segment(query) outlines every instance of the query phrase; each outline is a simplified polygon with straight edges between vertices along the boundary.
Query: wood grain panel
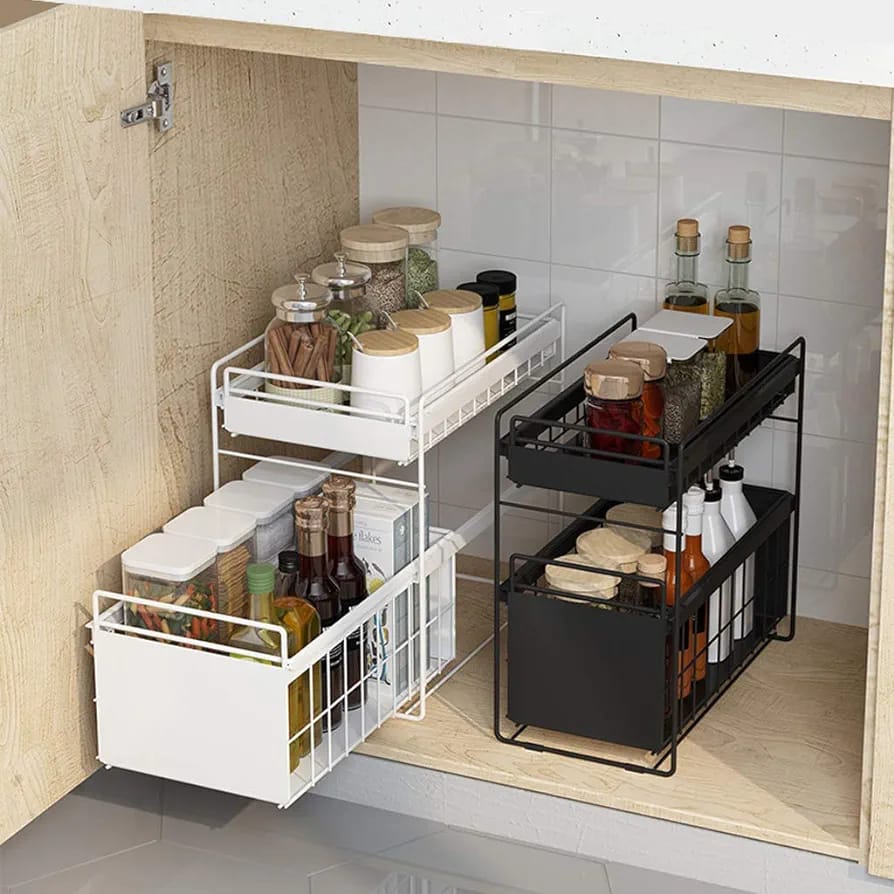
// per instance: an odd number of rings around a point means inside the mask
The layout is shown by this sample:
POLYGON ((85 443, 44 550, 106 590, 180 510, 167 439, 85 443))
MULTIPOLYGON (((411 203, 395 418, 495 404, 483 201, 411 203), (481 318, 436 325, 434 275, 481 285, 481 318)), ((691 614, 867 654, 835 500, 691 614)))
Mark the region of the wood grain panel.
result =
MULTIPOLYGON (((177 126, 165 136, 153 135, 151 152, 156 338, 162 464, 171 514, 200 501, 211 490, 211 454, 208 376, 212 362, 262 332, 272 315, 271 292, 291 280, 294 273, 328 259, 336 248, 339 230, 357 222, 359 185, 356 67, 349 64, 211 48, 149 43, 149 60, 174 62, 177 126)), ((246 450, 256 445, 239 437, 233 449, 246 450)))
POLYGON ((0 28, 25 19, 53 8, 54 4, 39 2, 35 0, 4 0, 0 10, 0 28))
POLYGON ((5 394, 0 422, 0 824, 1 842, 79 783, 96 768, 92 692, 92 662, 86 653, 85 608, 95 587, 119 585, 119 553, 162 519, 163 501, 157 441, 148 158, 145 134, 120 129, 118 111, 144 93, 144 39, 140 14, 62 7, 0 30, 0 316, 0 350, 5 394))
MULTIPOLYGON (((891 595, 894 590, 894 534, 890 529, 894 521, 894 443, 891 439, 890 419, 894 384, 894 176, 889 176, 886 256, 881 355, 873 548, 870 604, 866 714, 863 768, 863 798, 861 818, 861 844, 864 860, 870 873, 894 879, 894 755, 890 746, 894 738, 894 607, 891 603, 891 595)), ((894 138, 890 165, 894 168, 894 138)))
MULTIPOLYGON (((390 720, 360 749, 364 754, 798 848, 855 860, 858 852, 861 747, 866 631, 861 629, 800 618, 797 638, 791 643, 772 643, 680 746, 677 774, 669 779, 645 776, 571 759, 528 751, 499 743, 492 734, 492 648, 480 652, 429 699, 424 724, 390 720)), ((481 615, 490 597, 482 588, 460 581, 458 625, 482 632, 481 615)), ((590 750, 619 757, 619 749, 590 742, 590 750)), ((570 739, 542 731, 540 740, 569 745, 570 739)))
POLYGON ((255 51, 524 80, 659 95, 885 119, 891 116, 891 88, 763 75, 536 51, 526 51, 440 42, 169 15, 147 15, 146 30, 152 38, 206 46, 232 47, 255 51))

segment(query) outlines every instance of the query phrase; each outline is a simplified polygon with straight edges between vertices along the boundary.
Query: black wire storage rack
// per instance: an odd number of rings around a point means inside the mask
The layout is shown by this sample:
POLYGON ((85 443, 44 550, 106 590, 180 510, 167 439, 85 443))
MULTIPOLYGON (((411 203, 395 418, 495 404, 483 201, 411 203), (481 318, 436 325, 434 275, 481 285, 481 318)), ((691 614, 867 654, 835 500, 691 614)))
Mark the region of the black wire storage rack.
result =
POLYGON ((630 313, 504 405, 495 416, 494 497, 494 733, 503 743, 661 776, 674 775, 679 744, 771 641, 793 639, 795 626, 804 398, 805 340, 799 337, 781 352, 760 351, 754 377, 676 446, 656 437, 620 435, 659 446, 660 458, 612 454, 589 446, 590 435, 604 433, 588 426, 582 376, 529 416, 513 410, 583 356, 604 357, 611 345, 637 328, 637 317, 630 313), (663 529, 605 518, 609 509, 623 501, 661 508, 677 503, 676 541, 678 580, 684 536, 682 521, 683 494, 768 418, 795 427, 795 483, 792 491, 746 485, 745 494, 758 520, 687 592, 669 592, 662 581, 657 604, 566 593, 549 587, 543 578, 547 564, 616 576, 627 589, 647 580, 639 575, 556 560, 573 550, 578 535, 602 524, 657 532, 663 529), (501 510, 508 508, 554 514, 566 527, 534 554, 511 554, 508 577, 503 578, 501 510), (597 498, 583 513, 506 499, 501 493, 501 460, 508 460, 508 477, 514 484, 597 498), (507 669, 503 665, 501 604, 507 604, 507 669), (573 736, 612 744, 600 750, 579 750, 573 736), (723 618, 721 589, 728 588, 733 609, 723 618), (779 412, 794 394, 795 415, 779 412), (515 729, 504 731, 504 714, 515 729), (787 631, 780 632, 781 622, 788 617, 787 631))

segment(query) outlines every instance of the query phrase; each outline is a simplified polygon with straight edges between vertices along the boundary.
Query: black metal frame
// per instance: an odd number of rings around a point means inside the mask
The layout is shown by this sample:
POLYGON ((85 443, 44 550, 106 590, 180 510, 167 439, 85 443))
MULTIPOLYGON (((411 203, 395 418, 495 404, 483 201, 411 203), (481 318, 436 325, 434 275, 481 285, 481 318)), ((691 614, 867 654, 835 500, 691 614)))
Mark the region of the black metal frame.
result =
MULTIPOLYGON (((628 314, 501 408, 495 416, 494 494, 494 733, 505 744, 668 777, 676 771, 678 745, 772 640, 790 641, 795 636, 804 397, 805 340, 800 337, 781 352, 762 352, 755 377, 677 446, 660 439, 625 436, 660 446, 661 459, 620 458, 584 445, 582 436, 598 431, 585 423, 583 378, 577 379, 532 415, 510 415, 515 407, 586 354, 604 357, 609 345, 637 327, 636 315, 628 314), (572 549, 577 534, 605 520, 605 512, 618 502, 629 501, 663 507, 675 501, 681 508, 684 491, 767 418, 793 424, 797 429, 794 492, 752 487, 747 490, 759 520, 687 594, 676 593, 669 608, 662 585, 660 607, 642 607, 583 596, 577 605, 544 596, 568 596, 539 583, 545 565, 572 549), (740 613, 755 611, 754 631, 748 638, 737 640, 729 658, 684 697, 677 697, 684 672, 692 673, 696 657, 681 666, 682 638, 687 626, 724 581, 731 580, 750 562, 761 576, 752 604, 746 602, 704 648, 723 635, 730 638, 740 613), (539 649, 509 677, 509 705, 538 718, 537 726, 639 748, 654 757, 643 763, 577 751, 522 738, 532 723, 520 721, 511 735, 503 734, 501 604, 508 603, 510 652, 539 649), (502 508, 551 513, 570 520, 568 526, 534 555, 512 554, 508 579, 501 580, 502 508), (601 498, 582 515, 501 498, 501 458, 508 459, 509 478, 515 483, 601 498), (638 652, 644 667, 655 671, 656 643, 668 642, 670 681, 659 683, 671 716, 655 720, 656 694, 634 661, 625 661, 627 651, 638 652), (613 694, 598 694, 611 702, 601 716, 582 716, 580 709, 600 661, 602 672, 613 672, 613 694), (798 397, 795 417, 774 415, 792 393, 798 397), (576 692, 556 698, 556 693, 572 674, 576 692), (587 649, 564 648, 568 640, 586 639, 587 649), (787 634, 777 628, 786 615, 791 619, 787 634), (503 419, 509 416, 508 433, 503 434, 503 419), (594 612, 588 602, 610 610, 594 612)), ((683 539, 682 512, 678 512, 676 536, 678 578, 683 539)), ((643 578, 612 570, 607 572, 633 583, 643 578)))

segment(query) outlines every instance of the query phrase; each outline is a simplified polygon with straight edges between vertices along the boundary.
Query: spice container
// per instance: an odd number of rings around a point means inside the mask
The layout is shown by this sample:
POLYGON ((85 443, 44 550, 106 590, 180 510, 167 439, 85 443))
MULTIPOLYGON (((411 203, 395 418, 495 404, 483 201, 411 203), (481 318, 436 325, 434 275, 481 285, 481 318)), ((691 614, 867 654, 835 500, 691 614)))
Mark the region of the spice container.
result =
MULTIPOLYGON (((604 514, 607 522, 636 524, 658 529, 662 527, 662 513, 653 507, 632 503, 622 503, 612 507, 604 514)), ((630 533, 634 531, 649 538, 649 550, 661 546, 663 538, 661 530, 646 531, 640 529, 625 528, 620 531, 630 539, 630 533)))
MULTIPOLYGON (((571 568, 553 564, 546 565, 544 572, 544 579, 547 587, 569 593, 601 599, 613 599, 618 595, 620 578, 596 571, 599 566, 585 556, 573 553, 558 557, 555 561, 571 563, 586 567, 578 568, 571 568)), ((562 599, 570 602, 585 603, 597 608, 609 608, 587 599, 576 599, 571 596, 557 596, 551 595, 550 598, 562 599)))
POLYGON ((335 366, 340 372, 340 381, 344 384, 350 384, 350 369, 352 342, 351 335, 356 336, 375 327, 375 314, 366 296, 366 287, 372 276, 372 271, 368 266, 350 262, 344 252, 336 252, 334 261, 319 265, 312 270, 312 277, 314 282, 329 289, 333 297, 333 302, 328 313, 328 318, 338 331, 335 366))
POLYGON ((123 553, 121 558, 124 591, 128 596, 171 604, 170 611, 155 610, 145 606, 127 605, 129 622, 139 627, 182 637, 214 642, 220 642, 219 624, 216 620, 194 617, 177 610, 181 606, 211 612, 219 612, 216 568, 217 548, 209 541, 163 533, 156 533, 148 536, 123 553))
POLYGON ((360 335, 352 353, 352 369, 353 385, 366 391, 351 392, 351 407, 378 413, 401 414, 406 410, 406 405, 402 397, 407 398, 411 404, 417 401, 422 391, 422 380, 419 341, 415 335, 401 330, 374 330, 360 335))
POLYGON ((647 332, 652 331, 666 334, 697 338, 705 341, 705 348, 696 357, 700 366, 701 386, 701 398, 700 419, 705 419, 721 407, 725 399, 727 358, 725 352, 719 347, 724 332, 732 325, 732 321, 724 317, 676 313, 665 310, 655 315, 638 330, 644 338, 648 338, 647 332))
POLYGON ((484 321, 481 298, 478 294, 463 290, 439 290, 423 294, 423 299, 426 306, 444 313, 451 317, 453 337, 455 371, 467 374, 482 367, 484 363, 483 358, 476 363, 471 362, 483 355, 485 348, 484 321))
MULTIPOLYGON (((254 559, 254 535, 256 523, 252 515, 204 506, 197 506, 188 509, 164 525, 164 533, 194 538, 212 543, 218 552, 216 565, 219 611, 223 614, 239 617, 249 617, 249 602, 246 587, 246 569, 254 559)), ((221 633, 226 640, 233 632, 229 625, 221 633)))
POLYGON ((665 287, 664 309, 699 314, 709 314, 708 290, 705 284, 698 282, 698 261, 700 253, 700 243, 699 222, 694 219, 679 219, 677 223, 675 239, 676 271, 676 279, 665 287))
POLYGON ((427 392, 453 374, 454 364, 453 337, 451 319, 448 315, 436 310, 422 308, 400 311, 391 316, 397 328, 416 336, 419 344, 422 386, 422 391, 427 392))
MULTIPOLYGON (((517 311, 516 302, 517 278, 515 274, 509 271, 501 270, 488 270, 480 272, 477 276, 477 282, 497 285, 499 292, 499 340, 502 341, 515 333, 517 328, 517 311)), ((514 346, 515 342, 511 341, 505 346, 504 351, 514 346)))
POLYGON ((626 455, 640 455, 641 441, 634 437, 623 437, 622 435, 641 436, 643 427, 643 408, 642 393, 644 378, 642 370, 637 364, 623 360, 604 360, 590 363, 585 370, 584 385, 587 396, 587 424, 598 431, 590 433, 590 447, 595 450, 626 455))
POLYGON ((203 499, 205 506, 248 514, 254 518, 256 524, 254 538, 254 555, 262 562, 275 562, 278 552, 290 548, 294 542, 294 530, 291 513, 293 498, 292 491, 285 488, 243 480, 236 480, 223 485, 203 499))
POLYGON ((415 307, 416 295, 440 288, 438 266, 438 228, 441 223, 441 215, 437 212, 426 208, 405 206, 389 208, 375 212, 372 216, 373 223, 399 227, 407 232, 409 239, 407 262, 407 288, 410 304, 415 307))
POLYGON ((661 588, 665 581, 667 568, 667 559, 662 555, 648 554, 641 557, 637 564, 637 574, 646 579, 639 582, 635 605, 645 608, 660 608, 662 592, 661 588))
MULTIPOLYGON (((330 472, 320 465, 320 470, 284 464, 273 460, 287 460, 291 458, 282 456, 274 456, 267 460, 257 462, 242 473, 242 480, 284 488, 291 491, 293 499, 299 499, 318 492, 330 472)), ((319 465, 308 460, 300 460, 307 465, 314 466, 319 465)))
POLYGON ((406 282, 406 268, 409 239, 407 232, 401 228, 380 224, 371 224, 351 227, 341 231, 340 237, 342 248, 350 260, 368 266, 371 271, 371 277, 366 287, 366 296, 370 308, 377 315, 377 325, 383 327, 386 323, 385 313, 393 313, 407 307, 406 282))
POLYGON ((701 410, 701 371, 698 364, 672 363, 668 369, 665 382, 665 402, 664 437, 670 444, 680 444, 698 426, 701 410))
MULTIPOLYGON (((499 308, 500 296, 498 287, 490 283, 466 282, 458 285, 456 290, 473 292, 481 297, 483 313, 485 341, 485 350, 489 349, 500 341, 500 323, 499 308)), ((488 356, 488 363, 495 358, 496 354, 488 356)))
MULTIPOLYGON (((661 345, 644 341, 623 341, 613 346, 608 354, 611 359, 627 360, 636 363, 643 370, 644 382, 642 394, 643 406, 643 436, 655 438, 662 438, 665 399, 664 390, 664 380, 667 368, 667 353, 661 345)), ((640 455, 651 458, 662 458, 662 446, 656 443, 642 442, 640 455)))
MULTIPOLYGON (((331 293, 326 287, 310 282, 308 276, 302 273, 296 276, 297 283, 279 288, 273 293, 272 300, 276 314, 265 330, 265 359, 267 372, 325 383, 340 380, 340 370, 336 368, 335 361, 338 342, 338 329, 326 318, 333 299, 331 293)), ((278 379, 266 379, 265 392, 331 403, 341 402, 341 392, 327 387, 300 384, 278 379)))
POLYGON ((628 539, 618 528, 598 527, 580 534, 575 542, 577 551, 599 567, 618 570, 628 574, 636 573, 637 561, 648 551, 648 547, 628 539))

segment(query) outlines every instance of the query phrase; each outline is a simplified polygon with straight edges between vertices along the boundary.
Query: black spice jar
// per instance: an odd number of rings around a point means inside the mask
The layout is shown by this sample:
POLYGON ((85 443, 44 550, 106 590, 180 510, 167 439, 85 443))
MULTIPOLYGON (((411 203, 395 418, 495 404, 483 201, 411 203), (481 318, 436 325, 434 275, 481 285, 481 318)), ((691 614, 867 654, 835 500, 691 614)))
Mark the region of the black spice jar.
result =
MULTIPOLYGON (((517 307, 516 302, 517 278, 514 273, 504 270, 487 270, 479 273, 476 278, 479 283, 489 283, 497 286, 499 290, 499 341, 503 340, 516 332, 517 326, 517 307)), ((512 348, 516 342, 513 341, 506 345, 505 349, 512 348)))

